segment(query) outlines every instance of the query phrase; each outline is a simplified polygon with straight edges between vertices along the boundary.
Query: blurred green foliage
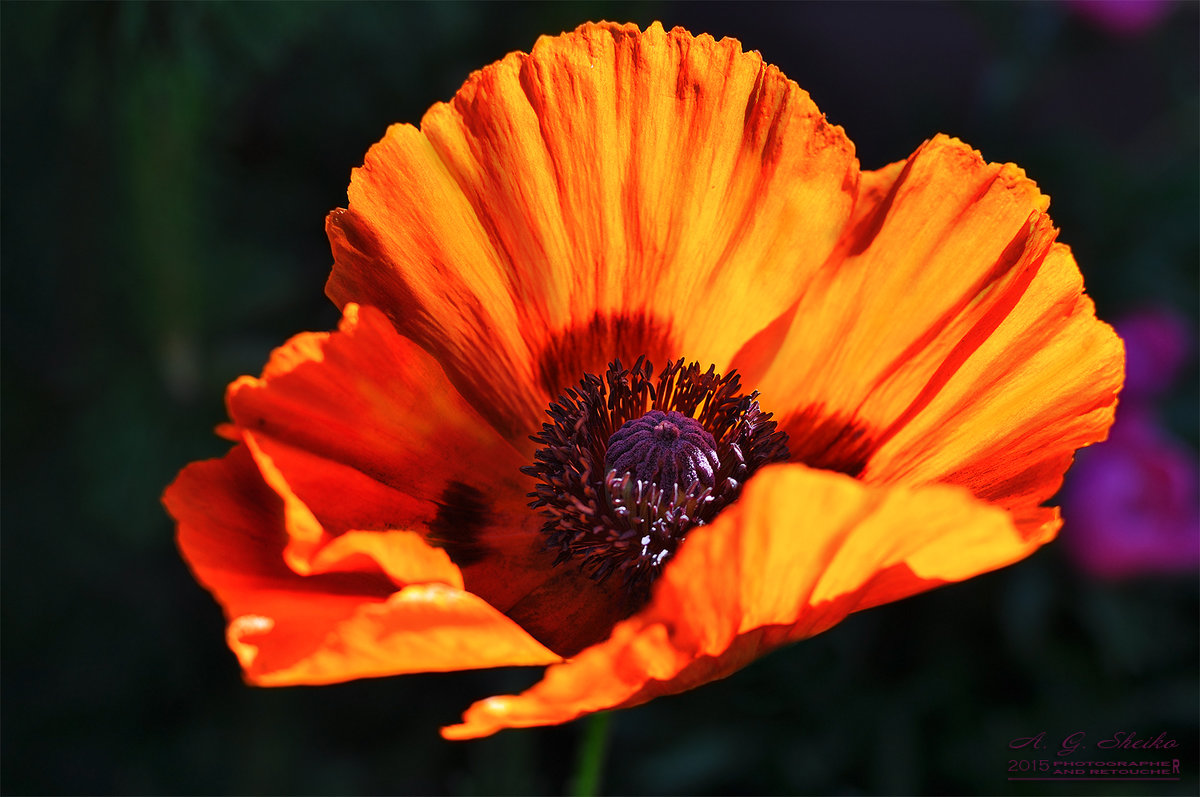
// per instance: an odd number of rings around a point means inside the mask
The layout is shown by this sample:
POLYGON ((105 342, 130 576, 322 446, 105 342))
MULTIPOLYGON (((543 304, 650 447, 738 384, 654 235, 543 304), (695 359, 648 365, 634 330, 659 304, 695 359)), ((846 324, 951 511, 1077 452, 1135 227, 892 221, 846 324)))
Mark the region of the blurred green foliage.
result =
MULTIPOLYGON (((1151 303, 1197 317, 1198 4, 1181 2, 1153 31, 1125 38, 1094 28, 1061 4, 372 4, 214 3, 4 4, 0 67, 3 95, 2 203, 3 613, 2 789, 4 793, 555 793, 568 783, 579 726, 504 733, 478 742, 449 744, 435 734, 472 700, 532 683, 535 671, 481 672, 372 680, 318 689, 259 690, 242 687, 217 608, 180 561, 157 496, 182 465, 226 450, 210 429, 223 419, 222 387, 240 373, 258 373, 270 349, 295 331, 332 327, 337 314, 321 292, 330 261, 322 218, 344 201, 349 172, 392 121, 417 122, 430 103, 449 98, 471 70, 587 19, 653 20, 740 39, 807 89, 830 119, 846 128, 866 169, 900 159, 938 130, 958 135, 992 159, 1017 161, 1053 196, 1053 217, 1076 252, 1103 317, 1151 303)), ((1007 781, 1008 740, 1036 733, 1166 733, 1180 741, 1184 779, 1174 784, 1055 784, 1055 794, 1195 794, 1197 767, 1197 581, 1152 579, 1117 585, 1089 581, 1053 545, 1017 567, 854 617, 825 635, 773 654, 726 681, 615 716, 605 785, 615 793, 1038 793, 1007 781)), ((1195 366, 1169 402, 1169 425, 1194 446, 1198 438, 1195 366)))

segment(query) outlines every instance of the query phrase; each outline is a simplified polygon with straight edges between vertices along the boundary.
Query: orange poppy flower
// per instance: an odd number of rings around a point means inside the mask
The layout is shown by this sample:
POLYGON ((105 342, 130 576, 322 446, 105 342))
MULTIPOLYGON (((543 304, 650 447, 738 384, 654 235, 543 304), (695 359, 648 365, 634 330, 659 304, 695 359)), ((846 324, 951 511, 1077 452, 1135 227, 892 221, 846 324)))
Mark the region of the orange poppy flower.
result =
POLYGON ((1123 374, 1122 344, 1084 295, 1079 271, 1046 214, 1048 201, 1017 166, 990 164, 961 142, 939 135, 900 163, 864 173, 843 130, 828 123, 804 91, 734 40, 608 23, 584 25, 472 74, 450 103, 433 106, 419 126, 393 125, 352 176, 348 206, 327 217, 335 263, 326 291, 345 314, 337 332, 301 334, 274 352, 260 378, 241 377, 228 388, 230 454, 186 467, 164 495, 189 566, 227 611, 229 644, 254 685, 321 684, 368 676, 514 665, 551 665, 528 692, 479 701, 444 736, 482 737, 502 728, 551 724, 685 690, 731 673, 772 649, 823 631, 855 612, 1019 561, 1057 534, 1060 513, 1047 506, 1076 450, 1106 436, 1123 374))

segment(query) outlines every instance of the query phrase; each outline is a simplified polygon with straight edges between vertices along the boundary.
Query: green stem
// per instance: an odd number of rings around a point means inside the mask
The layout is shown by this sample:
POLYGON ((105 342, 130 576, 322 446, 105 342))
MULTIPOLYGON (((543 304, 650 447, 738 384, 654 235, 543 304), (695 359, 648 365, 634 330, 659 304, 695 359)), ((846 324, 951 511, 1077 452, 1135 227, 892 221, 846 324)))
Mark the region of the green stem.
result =
POLYGON ((594 797, 600 793, 603 770, 608 745, 609 731, 611 724, 611 712, 601 712, 592 715, 585 720, 586 724, 577 759, 575 772, 572 778, 570 793, 576 797, 594 797))

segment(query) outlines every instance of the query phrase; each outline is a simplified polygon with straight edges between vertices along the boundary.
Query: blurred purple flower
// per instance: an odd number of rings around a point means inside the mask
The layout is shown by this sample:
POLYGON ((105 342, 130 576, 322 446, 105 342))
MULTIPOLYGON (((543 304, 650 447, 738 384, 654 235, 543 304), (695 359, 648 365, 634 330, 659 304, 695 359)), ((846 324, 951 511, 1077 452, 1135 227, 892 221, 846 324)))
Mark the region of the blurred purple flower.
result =
POLYGON ((1080 452, 1064 489, 1063 504, 1067 521, 1062 542, 1078 567, 1096 577, 1117 579, 1156 573, 1197 572, 1200 568, 1200 475, 1196 453, 1161 429, 1156 420, 1153 400, 1165 392, 1193 351, 1188 323, 1166 310, 1146 310, 1128 316, 1116 325, 1126 345, 1126 384, 1108 442, 1080 452))
POLYGON ((1063 535, 1063 543, 1078 566, 1094 576, 1114 579, 1154 573, 1195 572, 1200 566, 1200 498, 1195 454, 1160 431, 1149 412, 1132 405, 1121 405, 1108 442, 1080 453, 1063 497, 1064 515, 1069 520, 1063 535))
POLYGON ((1121 403, 1146 401, 1160 395, 1169 387, 1192 352, 1193 337, 1186 320, 1174 312, 1161 309, 1147 309, 1126 316, 1116 326, 1127 347, 1126 380, 1121 403))
POLYGON ((1157 25, 1170 11, 1172 0, 1067 0, 1068 6, 1078 14, 1097 26, 1111 33, 1132 36, 1144 33, 1157 25))

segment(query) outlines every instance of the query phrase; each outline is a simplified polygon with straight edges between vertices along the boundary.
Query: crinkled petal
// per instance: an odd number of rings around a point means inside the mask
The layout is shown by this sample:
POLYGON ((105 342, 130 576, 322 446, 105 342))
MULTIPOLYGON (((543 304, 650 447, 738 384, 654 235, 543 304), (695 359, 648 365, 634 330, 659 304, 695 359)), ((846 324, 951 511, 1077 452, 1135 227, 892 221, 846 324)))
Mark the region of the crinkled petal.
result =
POLYGON ((338 333, 302 334, 274 353, 261 378, 244 377, 229 387, 229 411, 265 481, 283 501, 289 543, 283 555, 298 574, 310 574, 330 545, 346 544, 340 536, 349 529, 371 530, 404 529, 418 532, 426 542, 443 548, 463 571, 467 589, 515 619, 546 644, 568 654, 604 635, 626 613, 624 595, 617 589, 588 589, 593 583, 576 568, 555 568, 540 529, 542 519, 527 506, 532 480, 518 471, 527 461, 458 393, 429 354, 399 334, 377 309, 349 304, 338 333))
POLYGON ((672 30, 600 23, 539 40, 530 54, 516 53, 472 75, 451 102, 434 106, 417 128, 394 125, 352 177, 349 209, 332 214, 328 225, 336 263, 326 290, 339 305, 353 300, 386 308, 397 328, 437 356, 461 391, 511 439, 524 435, 547 402, 586 372, 598 373, 612 359, 648 354, 656 364, 681 355, 723 367, 741 345, 789 307, 834 247, 853 206, 858 166, 842 129, 829 125, 804 91, 735 41, 672 30))
POLYGON ((764 468, 748 483, 741 498, 711 525, 694 529, 657 584, 650 605, 616 627, 609 639, 548 670, 544 679, 522 695, 494 697, 470 706, 462 723, 442 730, 447 739, 482 737, 503 728, 562 723, 589 712, 640 704, 657 696, 679 692, 729 674, 773 648, 826 630, 854 611, 892 601, 1012 563, 1029 554, 1038 544, 1023 538, 1006 512, 976 499, 962 488, 939 485, 916 487, 871 486, 837 473, 790 464, 764 468))
MULTIPOLYGON (((1038 506, 1054 493, 1075 449, 1105 437, 1123 372, 1120 341, 1095 315, 1076 266, 1046 216, 1047 200, 1015 165, 989 164, 963 143, 939 135, 906 161, 863 176, 859 203, 843 241, 824 274, 802 298, 790 325, 756 383, 790 435, 793 459, 882 483, 950 482, 966 485, 979 497, 1001 504, 1018 516, 1026 533, 1047 538, 1057 528, 1056 511, 1038 506)), ((764 360, 763 352, 747 351, 748 371, 764 360)))
POLYGON ((1079 271, 1066 245, 1054 244, 1028 288, 998 327, 942 382, 919 410, 902 419, 892 436, 876 453, 862 477, 869 480, 915 483, 934 481, 963 485, 983 499, 1006 508, 1019 520, 1023 532, 1046 542, 1062 526, 1057 508, 1040 506, 1057 492, 1077 449, 1105 439, 1112 422, 1123 375, 1123 345, 1112 328, 1096 319, 1092 301, 1084 293, 1079 271))
POLYGON ((274 352, 261 378, 243 377, 230 385, 227 398, 230 413, 266 481, 285 502, 291 543, 285 552, 289 564, 302 575, 308 572, 310 558, 347 529, 404 529, 420 531, 429 542, 442 547, 464 568, 489 558, 498 571, 510 565, 516 585, 497 572, 491 583, 472 583, 473 590, 504 608, 541 582, 517 578, 514 572, 533 570, 524 559, 541 555, 536 528, 529 528, 525 494, 530 488, 518 470, 527 461, 455 391, 436 362, 416 345, 397 334, 380 311, 373 308, 348 305, 338 333, 302 333, 274 352))
POLYGON ((227 636, 249 682, 263 685, 320 684, 380 675, 499 666, 547 664, 560 658, 479 597, 463 589, 462 574, 443 551, 429 546, 415 533, 403 531, 373 532, 351 531, 335 539, 313 559, 309 575, 299 575, 284 562, 283 551, 288 542, 284 501, 267 486, 245 446, 237 446, 223 459, 194 463, 183 470, 164 495, 164 503, 178 522, 178 543, 197 580, 212 592, 223 607, 229 624, 227 636))

